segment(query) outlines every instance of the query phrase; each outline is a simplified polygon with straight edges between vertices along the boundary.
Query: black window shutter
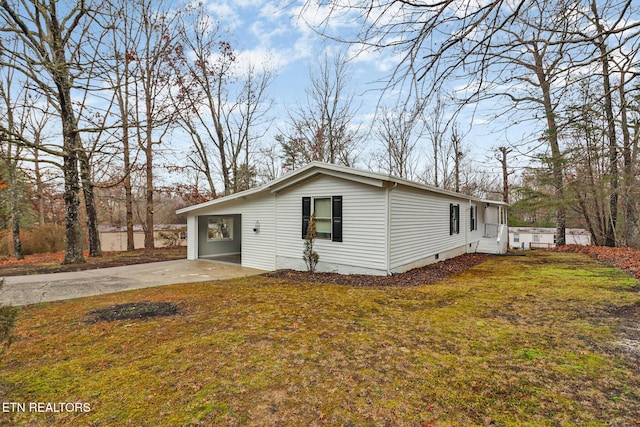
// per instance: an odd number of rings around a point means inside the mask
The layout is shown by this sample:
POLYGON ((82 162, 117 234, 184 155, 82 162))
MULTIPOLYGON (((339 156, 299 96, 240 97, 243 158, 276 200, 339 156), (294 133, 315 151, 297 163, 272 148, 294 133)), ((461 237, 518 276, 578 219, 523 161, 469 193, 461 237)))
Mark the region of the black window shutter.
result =
POLYGON ((456 234, 460 234, 460 204, 453 205, 455 204, 450 204, 450 235, 456 234))
POLYGON ((475 211, 474 213, 475 206, 471 206, 470 211, 470 231, 474 231, 475 229, 475 211))
POLYGON ((342 196, 332 196, 332 241, 337 242, 342 242, 342 196))
POLYGON ((311 214, 311 197, 303 197, 302 200, 302 239, 305 239, 306 237, 308 226, 311 214))
POLYGON ((474 230, 478 230, 478 207, 476 206, 474 206, 474 230))
POLYGON ((450 235, 453 235, 454 233, 454 205, 452 204, 450 204, 450 217, 449 215, 450 223, 450 235))

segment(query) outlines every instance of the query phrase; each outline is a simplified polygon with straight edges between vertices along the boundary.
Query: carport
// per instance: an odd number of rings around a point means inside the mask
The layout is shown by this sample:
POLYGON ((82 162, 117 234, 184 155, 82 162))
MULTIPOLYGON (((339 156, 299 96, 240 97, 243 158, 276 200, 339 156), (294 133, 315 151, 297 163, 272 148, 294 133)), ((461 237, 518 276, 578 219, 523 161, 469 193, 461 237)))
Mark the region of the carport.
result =
POLYGON ((236 264, 241 264, 242 232, 242 216, 239 214, 231 215, 202 215, 198 217, 198 258, 236 264))

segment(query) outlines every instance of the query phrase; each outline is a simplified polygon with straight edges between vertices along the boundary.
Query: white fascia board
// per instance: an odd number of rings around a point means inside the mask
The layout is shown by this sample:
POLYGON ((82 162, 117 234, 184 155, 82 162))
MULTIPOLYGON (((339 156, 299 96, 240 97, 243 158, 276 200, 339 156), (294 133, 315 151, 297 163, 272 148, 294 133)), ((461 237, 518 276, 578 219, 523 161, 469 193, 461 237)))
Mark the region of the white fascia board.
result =
POLYGON ((502 201, 491 200, 481 199, 472 199, 482 203, 484 203, 497 206, 504 206, 508 207, 510 206, 509 204, 502 201))
POLYGON ((264 185, 262 186, 247 190, 227 196, 211 200, 211 201, 201 203, 196 205, 190 206, 176 210, 176 214, 188 213, 206 208, 217 205, 240 199, 244 199, 249 196, 268 190, 268 186, 264 185))

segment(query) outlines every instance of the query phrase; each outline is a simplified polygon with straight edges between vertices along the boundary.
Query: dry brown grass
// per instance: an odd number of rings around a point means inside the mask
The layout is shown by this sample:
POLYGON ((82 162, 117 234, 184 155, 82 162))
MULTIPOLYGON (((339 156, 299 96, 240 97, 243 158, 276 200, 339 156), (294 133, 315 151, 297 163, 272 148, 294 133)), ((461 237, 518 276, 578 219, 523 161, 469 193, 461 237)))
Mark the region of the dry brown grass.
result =
POLYGON ((578 254, 538 253, 529 256, 496 258, 436 284, 404 288, 387 288, 291 282, 284 279, 257 277, 220 282, 169 286, 20 308, 16 339, 1 362, 0 393, 4 402, 88 402, 90 413, 0 413, 0 424, 44 426, 171 426, 190 425, 375 426, 544 425, 632 425, 640 420, 640 382, 637 353, 621 344, 623 327, 639 313, 640 297, 630 276, 578 254), (181 314, 148 319, 90 323, 83 321, 91 310, 139 301, 176 303, 181 314))

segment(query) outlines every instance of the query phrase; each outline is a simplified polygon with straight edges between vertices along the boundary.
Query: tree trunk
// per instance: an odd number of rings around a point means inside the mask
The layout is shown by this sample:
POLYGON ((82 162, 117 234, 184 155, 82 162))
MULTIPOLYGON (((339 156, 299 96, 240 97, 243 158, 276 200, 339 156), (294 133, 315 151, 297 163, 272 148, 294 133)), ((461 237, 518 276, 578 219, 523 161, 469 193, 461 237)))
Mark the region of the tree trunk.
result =
POLYGON ((535 46, 532 54, 534 55, 535 67, 540 89, 541 89, 543 97, 543 104, 547 121, 547 138, 551 151, 551 156, 552 181, 555 192, 555 196, 557 205, 556 210, 556 242, 557 246, 562 246, 566 244, 566 217, 564 187, 563 167, 564 160, 559 145, 556 117, 551 97, 551 83, 547 80, 542 55, 535 46))
POLYGON ((502 173, 503 185, 502 198, 504 203, 509 203, 509 191, 508 174, 509 176, 507 165, 508 167, 507 160, 507 155, 512 151, 505 147, 499 147, 499 151, 500 151, 502 155, 500 159, 502 168, 502 173))
MULTIPOLYGON (((3 156, 8 178, 9 194, 9 202, 12 226, 12 239, 13 243, 14 257, 19 260, 24 259, 20 237, 20 211, 19 207, 20 197, 20 192, 18 188, 18 165, 20 154, 20 149, 18 145, 14 145, 8 138, 2 138, 0 148, 0 152, 3 156), (6 153, 2 148, 6 144, 6 153)), ((14 119, 13 110, 13 106, 11 101, 10 90, 5 90, 4 81, 0 85, 0 93, 6 106, 6 117, 7 127, 12 130, 16 129, 17 122, 14 119)), ((12 78, 7 78, 7 82, 10 86, 12 78)))
POLYGON ((34 167, 36 183, 36 192, 38 203, 38 222, 40 226, 45 225, 44 200, 44 187, 42 179, 42 175, 40 169, 40 164, 38 154, 38 150, 34 150, 34 167))
MULTIPOLYGON (((124 167, 124 176, 123 183, 125 195, 125 215, 127 242, 127 251, 133 251, 135 247, 133 225, 133 203, 131 179, 131 158, 129 140, 129 99, 130 95, 129 88, 129 81, 130 77, 129 70, 130 57, 129 48, 127 47, 124 54, 118 57, 122 60, 123 73, 121 73, 120 68, 116 66, 115 71, 117 78, 117 84, 118 88, 116 92, 122 123, 123 169, 124 167)), ((128 21, 126 20, 122 23, 125 27, 125 35, 128 25, 128 21)))
POLYGON ((80 142, 80 136, 77 129, 75 115, 72 108, 70 90, 70 86, 64 77, 59 77, 57 84, 59 89, 59 93, 63 133, 64 157, 63 155, 64 179, 65 225, 65 235, 66 239, 65 254, 63 264, 85 263, 80 223, 80 200, 79 196, 80 184, 78 170, 78 153, 82 148, 80 142))
POLYGON ((122 133, 124 177, 123 183, 125 194, 125 210, 127 242, 127 251, 131 251, 135 250, 134 234, 133 225, 133 203, 131 177, 131 164, 129 140, 129 121, 128 116, 129 112, 128 101, 129 94, 128 85, 128 76, 125 76, 125 81, 124 85, 125 91, 124 96, 119 96, 120 109, 122 116, 122 133))
POLYGON ((131 174, 130 155, 128 139, 128 131, 125 131, 123 138, 123 150, 125 175, 124 180, 125 199, 126 219, 127 245, 127 251, 131 251, 135 250, 133 223, 133 203, 131 179, 131 174))
MULTIPOLYGON (((153 145, 151 139, 151 132, 147 132, 147 138, 148 138, 145 152, 146 158, 145 168, 146 180, 146 189, 145 193, 146 199, 146 205, 145 234, 144 241, 145 249, 155 249, 154 236, 154 200, 153 161, 153 145)), ((148 126, 149 131, 152 129, 148 126)))
POLYGON ((616 126, 613 111, 612 91, 610 79, 609 58, 607 50, 606 41, 603 35, 604 29, 600 21, 597 3, 593 0, 591 1, 591 9, 594 15, 594 22, 597 32, 601 35, 594 41, 599 49, 603 76, 604 106, 607 123, 607 136, 609 143, 609 181, 610 185, 609 210, 605 240, 605 245, 611 247, 616 247, 616 231, 618 211, 619 175, 618 177, 618 151, 616 137, 616 126))
POLYGON ((11 190, 11 205, 12 227, 12 232, 14 253, 14 257, 18 260, 24 259, 24 256, 20 236, 20 221, 19 198, 19 194, 17 186, 16 172, 17 164, 9 157, 9 183, 11 190))
POLYGON ((65 253, 63 264, 85 263, 82 247, 83 249, 80 225, 80 210, 78 166, 77 155, 75 149, 75 137, 66 130, 64 132, 64 143, 66 151, 63 162, 64 170, 64 192, 63 197, 65 204, 65 236, 66 240, 65 253))
POLYGON ((145 110, 146 120, 144 149, 145 155, 145 192, 146 208, 144 234, 144 245, 145 249, 155 249, 154 234, 154 195, 153 162, 153 128, 155 121, 153 105, 153 72, 147 68, 146 77, 146 87, 144 95, 145 99, 145 110))
POLYGON ((64 264, 84 263, 83 246, 80 223, 80 201, 79 197, 80 185, 78 170, 78 153, 83 148, 81 142, 71 96, 72 78, 65 52, 66 47, 63 41, 62 29, 57 19, 55 5, 51 11, 51 20, 47 24, 50 35, 52 50, 51 74, 56 87, 60 110, 59 112, 62 123, 63 145, 64 154, 63 158, 64 190, 63 198, 65 203, 65 233, 66 239, 64 264))
MULTIPOLYGON (((635 180, 633 150, 634 141, 632 140, 628 122, 625 86, 626 82, 625 77, 625 73, 621 72, 619 88, 619 94, 621 106, 621 126, 623 138, 624 184, 623 191, 624 221, 623 238, 624 244, 628 246, 634 243, 635 236, 635 227, 636 219, 634 190, 636 187, 635 180)), ((640 124, 636 123, 635 126, 634 134, 637 144, 638 132, 640 129, 640 124)))
POLYGON ((454 164, 455 192, 460 192, 460 163, 461 159, 464 155, 460 149, 460 136, 459 136, 456 128, 454 127, 452 131, 452 135, 451 140, 454 152, 454 164))
POLYGON ((80 165, 80 173, 84 198, 87 220, 87 229, 89 245, 89 257, 101 257, 102 255, 98 224, 97 211, 95 206, 94 187, 91 177, 90 164, 87 154, 84 150, 80 150, 78 154, 80 165))

